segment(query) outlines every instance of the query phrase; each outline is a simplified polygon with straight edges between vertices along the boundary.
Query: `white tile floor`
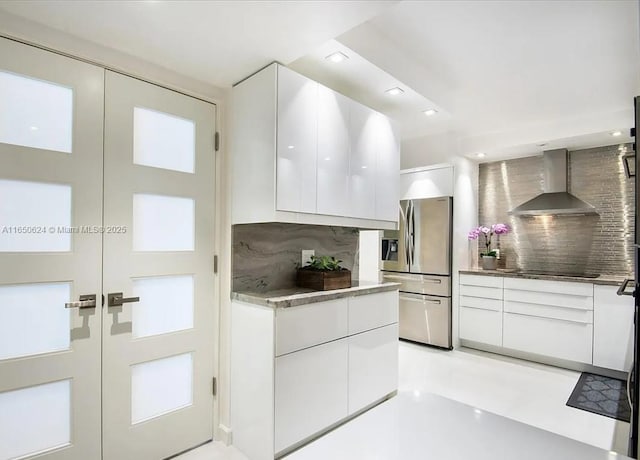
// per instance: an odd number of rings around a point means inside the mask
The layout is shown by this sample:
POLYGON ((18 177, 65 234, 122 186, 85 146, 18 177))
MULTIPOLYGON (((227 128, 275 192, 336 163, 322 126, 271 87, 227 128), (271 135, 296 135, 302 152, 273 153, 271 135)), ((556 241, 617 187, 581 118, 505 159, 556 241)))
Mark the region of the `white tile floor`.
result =
MULTIPOLYGON (((582 458, 586 459, 625 458, 608 452, 626 453, 629 424, 566 406, 566 402, 579 377, 580 373, 466 349, 446 352, 401 341, 399 395, 289 456, 290 460, 343 459, 409 460, 413 459, 524 458, 531 453, 531 458, 582 458), (595 449, 565 438, 576 440, 605 450, 595 449), (540 429, 512 422, 509 418, 540 429), (526 438, 527 450, 520 449, 526 438), (476 449, 463 447, 476 444, 476 449)), ((181 456, 178 460, 247 460, 237 449, 214 442, 181 456)))

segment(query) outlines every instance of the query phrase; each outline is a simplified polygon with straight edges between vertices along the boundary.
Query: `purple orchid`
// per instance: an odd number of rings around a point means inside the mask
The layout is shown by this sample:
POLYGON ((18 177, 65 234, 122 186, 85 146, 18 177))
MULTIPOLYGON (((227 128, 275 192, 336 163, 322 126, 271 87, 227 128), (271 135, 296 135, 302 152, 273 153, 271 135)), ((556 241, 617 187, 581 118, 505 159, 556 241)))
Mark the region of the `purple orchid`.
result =
POLYGON ((484 238, 484 244, 486 248, 486 252, 482 253, 481 255, 491 256, 495 255, 495 251, 491 251, 491 241, 494 234, 498 235, 502 235, 506 234, 510 232, 510 228, 506 224, 502 223, 497 223, 490 226, 492 227, 480 226, 472 229, 468 234, 468 240, 474 240, 478 239, 481 234, 484 238))

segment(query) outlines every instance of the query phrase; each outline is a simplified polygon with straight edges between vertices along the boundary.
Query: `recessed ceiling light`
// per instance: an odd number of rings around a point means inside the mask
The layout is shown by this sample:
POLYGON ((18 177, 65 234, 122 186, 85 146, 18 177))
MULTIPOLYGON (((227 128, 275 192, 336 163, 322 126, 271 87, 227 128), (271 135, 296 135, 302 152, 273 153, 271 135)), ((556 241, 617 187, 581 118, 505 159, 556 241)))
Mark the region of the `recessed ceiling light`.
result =
POLYGON ((30 129, 32 131, 37 131, 39 128, 36 126, 31 126, 30 129))
POLYGON ((618 130, 616 131, 610 132, 610 135, 614 137, 617 137, 622 135, 622 132, 618 130))
POLYGON ((404 93, 404 89, 403 91, 400 87, 395 87, 387 90, 384 92, 386 93, 393 96, 398 95, 404 93))
POLYGON ((477 152, 476 157, 481 158, 485 158, 486 154, 481 152, 479 153, 478 154, 477 152))
POLYGON ((331 54, 324 58, 334 63, 340 63, 350 58, 345 54, 341 52, 335 52, 331 54))
POLYGON ((294 149, 294 145, 288 145, 288 147, 286 148, 290 149, 294 149))
POLYGON ((361 166, 361 169, 367 169, 367 167, 368 166, 365 165, 361 166))
POLYGON ((436 114, 437 112, 437 110, 433 109, 428 109, 423 112, 426 116, 432 116, 436 114))

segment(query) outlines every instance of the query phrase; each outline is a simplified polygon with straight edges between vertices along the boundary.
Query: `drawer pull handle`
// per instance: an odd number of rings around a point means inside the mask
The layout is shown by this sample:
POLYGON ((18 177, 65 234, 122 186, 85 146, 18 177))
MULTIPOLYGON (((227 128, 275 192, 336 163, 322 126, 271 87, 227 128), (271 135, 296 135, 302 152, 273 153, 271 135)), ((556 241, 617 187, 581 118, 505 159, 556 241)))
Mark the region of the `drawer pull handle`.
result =
POLYGON ((384 274, 382 278, 395 279, 406 281, 428 282, 432 283, 441 284, 442 280, 438 279, 426 278, 410 278, 405 276, 395 275, 388 275, 384 274))
POLYGON ((440 300, 425 299, 421 299, 406 297, 402 297, 401 295, 400 300, 413 302, 422 303, 426 303, 441 304, 440 300))
POLYGON ((570 323, 574 324, 589 325, 594 324, 590 322, 564 319, 558 318, 554 318, 539 316, 520 313, 510 312, 505 312, 505 314, 509 314, 513 315, 529 317, 534 318, 546 319, 554 321, 558 321, 570 323))

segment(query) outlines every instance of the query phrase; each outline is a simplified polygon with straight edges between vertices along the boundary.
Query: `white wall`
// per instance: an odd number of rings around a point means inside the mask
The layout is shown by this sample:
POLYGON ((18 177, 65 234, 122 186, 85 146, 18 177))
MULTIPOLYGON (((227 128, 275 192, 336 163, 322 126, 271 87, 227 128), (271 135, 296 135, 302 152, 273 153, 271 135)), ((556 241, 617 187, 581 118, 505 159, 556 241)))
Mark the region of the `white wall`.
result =
POLYGON ((458 328, 459 298, 459 270, 465 270, 476 266, 475 253, 471 251, 467 235, 470 229, 478 225, 478 174, 479 168, 477 163, 462 157, 456 157, 453 162, 454 166, 453 230, 452 253, 452 304, 453 344, 454 348, 460 346, 458 328))
POLYGON ((371 230, 360 230, 359 235, 359 277, 360 281, 371 281, 378 282, 380 278, 380 266, 381 250, 380 243, 381 231, 371 230))
POLYGON ((410 169, 442 163, 452 163, 458 151, 458 136, 452 132, 441 133, 405 140, 401 142, 401 169, 410 169))

